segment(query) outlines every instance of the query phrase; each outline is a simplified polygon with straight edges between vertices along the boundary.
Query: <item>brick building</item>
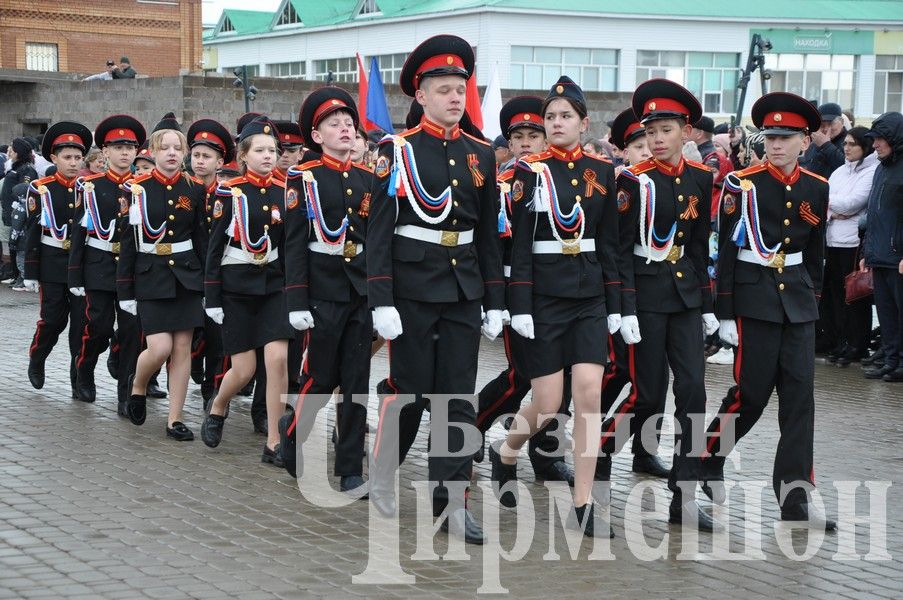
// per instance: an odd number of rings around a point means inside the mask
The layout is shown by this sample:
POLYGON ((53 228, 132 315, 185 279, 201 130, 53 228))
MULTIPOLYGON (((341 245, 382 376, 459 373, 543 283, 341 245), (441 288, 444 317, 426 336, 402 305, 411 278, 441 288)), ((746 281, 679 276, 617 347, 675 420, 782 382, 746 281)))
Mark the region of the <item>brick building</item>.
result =
POLYGON ((60 2, 56 0, 0 0, 0 69, 22 69, 70 73, 91 74, 103 71, 108 58, 118 62, 121 56, 127 55, 140 75, 155 76, 170 76, 201 69, 202 49, 201 0, 81 0, 77 2, 60 2))

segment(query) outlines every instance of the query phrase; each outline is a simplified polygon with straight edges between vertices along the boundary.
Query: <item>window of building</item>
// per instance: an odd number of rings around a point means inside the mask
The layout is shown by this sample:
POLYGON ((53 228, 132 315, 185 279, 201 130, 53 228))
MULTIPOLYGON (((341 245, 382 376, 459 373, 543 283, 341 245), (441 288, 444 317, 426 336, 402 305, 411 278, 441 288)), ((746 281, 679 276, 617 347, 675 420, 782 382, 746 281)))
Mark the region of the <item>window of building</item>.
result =
POLYGON ((34 43, 26 42, 25 47, 26 69, 40 71, 58 71, 58 48, 57 44, 47 43, 34 43))
POLYGON ((740 56, 736 53, 665 51, 638 50, 637 55, 636 84, 653 78, 665 78, 685 86, 689 90, 699 99, 706 114, 724 114, 734 111, 740 56))
POLYGON ((510 87, 514 89, 548 89, 563 75, 568 75, 586 91, 615 91, 617 87, 618 50, 610 49, 568 48, 511 46, 510 87))
POLYGON ((877 115, 892 111, 903 112, 903 55, 876 55, 873 113, 877 115))
POLYGON ((331 71, 334 82, 358 82, 358 69, 356 56, 336 59, 318 60, 313 61, 313 80, 326 81, 331 71))
POLYGON ((855 96, 855 75, 857 64, 855 55, 799 54, 766 54, 766 67, 772 71, 769 91, 783 91, 796 94, 819 103, 836 102, 846 109, 852 108, 855 96))
POLYGON ((280 78, 303 78, 305 75, 305 62, 298 61, 300 62, 293 62, 273 64, 266 65, 269 76, 280 78))
MULTIPOLYGON (((382 79, 384 84, 398 84, 400 75, 404 63, 408 55, 407 53, 392 54, 376 56, 382 79)), ((364 68, 369 74, 369 68, 370 60, 369 58, 364 61, 364 68)))
POLYGON ((363 16, 378 15, 382 13, 376 2, 376 0, 361 0, 358 11, 356 16, 363 16))
MULTIPOLYGON (((246 69, 247 71, 247 76, 250 78, 259 76, 260 72, 260 66, 255 64, 256 65, 247 65, 246 69)), ((235 76, 234 70, 238 69, 242 66, 240 65, 236 66, 228 67, 222 67, 221 72, 231 76, 235 76)))
POLYGON ((302 24, 300 17, 294 7, 292 2, 288 2, 285 8, 277 21, 276 26, 293 25, 298 25, 302 24))
POLYGON ((225 17, 223 21, 222 26, 219 33, 233 33, 236 31, 234 26, 229 17, 225 17))

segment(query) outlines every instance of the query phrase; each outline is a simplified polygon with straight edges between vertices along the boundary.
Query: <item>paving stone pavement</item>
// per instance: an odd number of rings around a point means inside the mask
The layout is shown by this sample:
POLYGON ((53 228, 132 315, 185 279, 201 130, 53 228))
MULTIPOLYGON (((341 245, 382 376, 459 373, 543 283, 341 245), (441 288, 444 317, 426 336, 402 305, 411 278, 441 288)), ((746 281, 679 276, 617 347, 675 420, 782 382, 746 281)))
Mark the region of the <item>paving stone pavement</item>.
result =
MULTIPOLYGON (((377 569, 381 554, 368 551, 391 540, 381 533, 368 536, 368 504, 361 501, 340 509, 323 508, 305 500, 285 472, 259 463, 263 437, 253 434, 247 401, 235 401, 220 448, 211 451, 200 442, 178 443, 165 438, 166 400, 150 401, 147 422, 139 429, 116 415, 115 388, 101 359, 97 373, 99 401, 89 406, 69 399, 66 348, 61 343, 49 358, 45 389, 32 390, 26 376, 27 350, 37 315, 37 295, 12 292, 4 285, 0 298, 0 598, 226 598, 471 597, 492 589, 490 549, 467 546, 465 560, 458 560, 441 532, 435 539, 435 553, 451 557, 424 560, 417 541, 412 481, 426 479, 426 427, 400 472, 402 491, 399 542, 395 560, 414 583, 354 583, 369 563, 377 569)), ((742 598, 765 596, 900 598, 903 593, 903 497, 900 490, 903 471, 903 385, 863 380, 857 367, 816 366, 816 479, 829 514, 837 514, 838 496, 833 481, 879 482, 870 496, 862 487, 856 498, 856 514, 867 516, 870 506, 886 507, 886 527, 840 520, 840 533, 825 535, 807 560, 791 560, 791 550, 803 554, 809 536, 772 526, 779 513, 769 485, 777 433, 777 401, 771 403, 758 426, 737 447, 743 472, 727 471, 729 481, 760 482, 763 491, 748 498, 735 494, 729 514, 715 513, 729 528, 723 537, 731 551, 755 554, 750 560, 712 559, 712 536, 701 535, 698 552, 682 548, 693 536, 668 526, 665 483, 631 474, 629 451, 615 457, 612 496, 612 522, 618 537, 610 542, 610 560, 589 560, 605 553, 585 541, 573 559, 557 523, 551 544, 548 493, 534 483, 527 459, 521 461, 520 473, 535 501, 536 533, 518 561, 500 560, 498 582, 513 595, 523 598, 571 597, 742 598), (761 515, 761 541, 744 533, 744 509, 761 515), (853 538, 858 560, 838 559, 838 544, 853 538), (640 536, 651 549, 660 546, 658 559, 641 555, 635 542, 640 536), (651 487, 641 501, 627 499, 640 483, 651 487), (624 513, 641 509, 648 511, 642 524, 624 513), (879 555, 883 534, 887 556, 879 555)), ((731 382, 730 367, 708 365, 706 376, 710 414, 731 382)), ((504 367, 501 343, 482 343, 478 387, 504 367)), ((192 383, 184 421, 198 434, 202 416, 200 392, 192 383)), ((517 517, 505 508, 501 514, 503 548, 511 549, 517 517)), ((388 369, 384 350, 373 361, 372 386, 388 369)), ((474 485, 470 503, 481 516, 485 508, 483 491, 474 485)), ((476 479, 485 482, 489 476, 489 463, 476 464, 476 479)), ((489 436, 497 440, 503 433, 497 424, 489 436)), ((670 439, 664 436, 662 455, 671 449, 670 439)))

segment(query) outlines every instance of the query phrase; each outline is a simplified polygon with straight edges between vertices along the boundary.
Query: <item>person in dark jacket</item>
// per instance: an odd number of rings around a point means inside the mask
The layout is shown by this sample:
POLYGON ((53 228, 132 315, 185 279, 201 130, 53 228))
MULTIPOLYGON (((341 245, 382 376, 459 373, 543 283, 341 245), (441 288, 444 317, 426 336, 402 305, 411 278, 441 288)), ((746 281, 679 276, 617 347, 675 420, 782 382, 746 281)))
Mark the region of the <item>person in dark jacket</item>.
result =
POLYGON ((896 382, 903 381, 903 334, 900 329, 903 318, 903 116, 898 112, 887 112, 874 121, 868 136, 873 138, 873 146, 881 164, 877 167, 868 201, 866 229, 863 247, 863 258, 860 262, 860 270, 872 269, 874 286, 874 300, 882 333, 882 343, 885 354, 885 363, 882 368, 869 370, 864 374, 868 378, 896 382))
POLYGON ((845 163, 844 148, 844 142, 847 132, 843 122, 842 110, 839 104, 833 103, 825 103, 818 107, 822 121, 820 129, 811 133, 811 144, 804 154, 803 158, 800 162, 801 166, 827 179, 834 171, 845 163))
POLYGON ((114 68, 112 72, 112 79, 131 79, 136 78, 137 72, 131 65, 128 57, 122 55, 119 66, 114 68))
MULTIPOLYGON (((0 189, 0 206, 2 206, 2 223, 4 232, 0 242, 9 242, 10 239, 7 228, 11 226, 13 205, 16 199, 13 189, 16 185, 29 182, 38 178, 34 165, 35 160, 32 145, 24 138, 19 137, 14 139, 7 151, 11 164, 11 168, 5 172, 0 189)), ((16 268, 16 256, 10 244, 10 275, 16 279, 15 284, 20 284, 23 276, 22 272, 16 268)))

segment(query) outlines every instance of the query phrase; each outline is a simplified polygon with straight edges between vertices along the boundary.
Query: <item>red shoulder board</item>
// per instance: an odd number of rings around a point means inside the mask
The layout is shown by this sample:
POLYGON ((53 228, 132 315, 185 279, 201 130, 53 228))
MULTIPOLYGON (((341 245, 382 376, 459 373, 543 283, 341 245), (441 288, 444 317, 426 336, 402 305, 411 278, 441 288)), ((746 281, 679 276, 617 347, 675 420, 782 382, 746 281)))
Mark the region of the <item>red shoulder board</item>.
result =
POLYGON ((685 159, 685 163, 690 166, 695 168, 701 170, 708 172, 712 172, 712 168, 711 168, 706 165, 702 163, 687 159, 685 159))
POLYGON ((828 183, 828 180, 822 176, 812 172, 806 169, 801 167, 800 170, 804 173, 825 183, 828 183))
POLYGON ((764 164, 757 165, 743 169, 733 173, 738 177, 745 177, 766 170, 767 166, 763 163, 764 164))
POLYGON ((490 143, 484 139, 478 138, 466 132, 462 131, 461 130, 462 135, 463 135, 470 139, 478 142, 486 146, 491 147, 490 143))
POLYGON ((352 163, 352 167, 353 166, 370 174, 374 173, 373 172, 373 169, 365 165, 357 163, 352 163))
POLYGON ((655 164, 654 159, 648 159, 645 161, 643 161, 635 165, 629 167, 628 170, 635 175, 638 175, 652 170, 656 168, 655 164))
POLYGON ((512 178, 514 174, 514 168, 510 168, 498 174, 497 181, 508 181, 512 178))
POLYGON ((308 170, 312 168, 317 167, 322 165, 322 161, 319 159, 313 159, 301 164, 298 168, 302 170, 308 170))

